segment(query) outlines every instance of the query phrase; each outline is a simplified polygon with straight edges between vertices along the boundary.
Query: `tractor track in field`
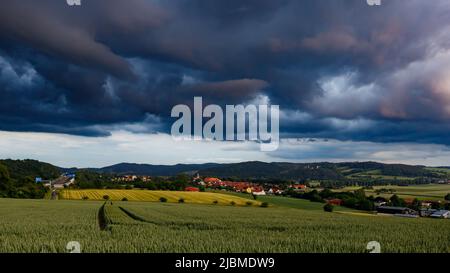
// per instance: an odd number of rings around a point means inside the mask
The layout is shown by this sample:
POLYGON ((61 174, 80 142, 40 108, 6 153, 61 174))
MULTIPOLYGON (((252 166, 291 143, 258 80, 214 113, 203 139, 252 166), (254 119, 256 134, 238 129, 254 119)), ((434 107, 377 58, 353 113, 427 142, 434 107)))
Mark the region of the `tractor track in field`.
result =
POLYGON ((120 206, 119 205, 119 209, 128 216, 134 220, 142 222, 148 222, 147 220, 141 217, 126 209, 120 206))
POLYGON ((98 221, 99 227, 101 231, 109 231, 109 221, 105 213, 105 207, 106 203, 100 207, 98 214, 98 221))
POLYGON ((120 206, 119 205, 119 209, 123 212, 128 216, 134 220, 145 223, 150 224, 158 225, 157 224, 157 223, 150 221, 132 212, 131 211, 120 206))
MULTIPOLYGON (((98 224, 101 231, 112 231, 112 226, 113 222, 112 221, 108 216, 106 212, 106 206, 108 205, 106 201, 99 209, 97 219, 98 217, 98 224)), ((151 224, 156 224, 144 218, 120 206, 119 207, 120 211, 130 218, 134 221, 151 224)))

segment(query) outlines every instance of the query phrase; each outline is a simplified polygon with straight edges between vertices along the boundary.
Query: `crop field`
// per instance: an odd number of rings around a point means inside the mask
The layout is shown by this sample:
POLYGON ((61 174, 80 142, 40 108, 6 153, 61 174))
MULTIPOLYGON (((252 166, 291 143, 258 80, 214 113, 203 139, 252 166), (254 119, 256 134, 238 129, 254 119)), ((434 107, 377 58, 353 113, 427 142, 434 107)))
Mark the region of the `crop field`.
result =
POLYGON ((450 175, 450 168, 440 168, 426 167, 425 169, 429 170, 430 171, 434 172, 438 174, 450 175))
POLYGON ((434 219, 409 219, 393 217, 371 217, 338 213, 326 213, 322 211, 298 209, 274 206, 269 208, 238 206, 229 206, 144 202, 129 202, 111 201, 106 203, 97 201, 33 200, 22 200, 0 199, 0 252, 66 252, 66 244, 70 241, 80 241, 82 252, 155 252, 159 253, 210 252, 256 252, 260 253, 271 252, 365 252, 368 241, 377 241, 381 243, 382 252, 441 252, 450 253, 450 221, 434 219))
MULTIPOLYGON (((295 208, 300 209, 310 210, 323 211, 324 203, 315 202, 311 202, 310 200, 295 198, 279 196, 269 195, 264 196, 257 196, 257 200, 261 202, 266 202, 274 206, 279 207, 295 208)), ((225 194, 247 198, 251 198, 251 195, 244 193, 226 192, 225 194)), ((334 209, 336 211, 352 211, 354 210, 341 206, 335 206, 334 209)))
MULTIPOLYGON (((366 195, 370 195, 386 197, 389 198, 394 194, 383 194, 377 195, 374 191, 381 189, 393 189, 395 194, 402 198, 408 198, 412 199, 417 198, 420 200, 443 200, 446 195, 450 193, 450 185, 446 184, 428 184, 424 185, 420 185, 400 186, 376 186, 369 190, 364 190, 366 191, 366 195)), ((358 189, 362 187, 347 187, 338 191, 353 191, 358 189)))
POLYGON ((348 175, 346 176, 349 178, 355 178, 353 179, 364 178, 381 179, 400 180, 413 180, 416 178, 414 177, 398 176, 382 175, 380 171, 379 170, 376 170, 372 171, 368 171, 356 173, 348 175))
POLYGON ((261 202, 224 194, 205 192, 187 192, 165 191, 133 190, 102 190, 95 189, 91 190, 64 190, 59 193, 60 199, 67 200, 81 200, 86 197, 90 200, 104 200, 103 196, 107 195, 112 201, 121 201, 124 197, 129 201, 154 202, 160 202, 160 198, 166 198, 167 202, 178 203, 180 199, 183 199, 185 203, 204 204, 210 204, 217 203, 217 205, 227 205, 246 206, 250 205, 255 206, 261 205, 261 202))

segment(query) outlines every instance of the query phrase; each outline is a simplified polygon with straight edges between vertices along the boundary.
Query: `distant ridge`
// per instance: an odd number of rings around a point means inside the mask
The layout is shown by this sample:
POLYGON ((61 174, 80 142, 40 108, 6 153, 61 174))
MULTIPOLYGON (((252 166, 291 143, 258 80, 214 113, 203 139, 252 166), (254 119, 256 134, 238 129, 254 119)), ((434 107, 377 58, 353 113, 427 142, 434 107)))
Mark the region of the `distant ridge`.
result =
POLYGON ((188 164, 166 165, 137 164, 135 163, 121 163, 114 165, 105 167, 98 169, 90 169, 100 172, 105 173, 128 174, 138 175, 161 176, 168 176, 189 172, 191 173, 206 169, 220 166, 220 164, 213 163, 199 164, 188 164))
POLYGON ((186 173, 193 174, 198 172, 203 176, 215 176, 224 178, 259 179, 278 179, 283 180, 288 179, 303 180, 307 179, 318 180, 341 180, 350 175, 355 174, 361 175, 367 172, 375 174, 387 176, 416 177, 435 177, 436 173, 430 171, 424 166, 416 166, 400 164, 386 164, 374 162, 357 162, 335 163, 321 162, 323 163, 292 163, 274 162, 270 163, 257 161, 249 161, 251 162, 231 163, 222 164, 218 163, 192 164, 162 165, 123 163, 97 169, 89 169, 92 171, 113 174, 118 174, 160 176, 172 176, 181 173, 186 173))
POLYGON ((359 180, 372 177, 380 177, 380 179, 385 179, 396 180, 397 177, 401 179, 412 179, 421 177, 432 178, 448 177, 446 171, 440 171, 436 168, 428 168, 424 166, 418 166, 399 164, 388 164, 373 162, 354 162, 332 163, 325 162, 317 163, 292 163, 274 162, 270 163, 257 161, 224 164, 218 163, 192 164, 160 165, 128 163, 122 163, 101 168, 87 168, 83 169, 73 168, 60 168, 47 163, 31 160, 0 160, 0 164, 6 165, 13 175, 18 174, 31 177, 40 176, 44 178, 57 176, 58 173, 69 172, 76 172, 79 170, 88 170, 93 172, 123 175, 173 176, 182 173, 194 174, 198 172, 203 176, 214 176, 222 178, 251 179, 290 180, 331 180, 336 181, 354 178, 359 180))

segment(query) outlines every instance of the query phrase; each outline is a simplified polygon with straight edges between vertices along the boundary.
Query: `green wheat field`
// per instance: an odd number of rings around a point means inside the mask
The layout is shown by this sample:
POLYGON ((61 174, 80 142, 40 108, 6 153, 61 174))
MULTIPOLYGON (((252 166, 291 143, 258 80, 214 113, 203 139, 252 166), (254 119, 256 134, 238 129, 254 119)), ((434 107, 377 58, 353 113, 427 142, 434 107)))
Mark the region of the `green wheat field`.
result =
POLYGON ((201 253, 220 252, 295 253, 312 252, 331 253, 366 252, 367 243, 371 241, 380 241, 382 252, 439 252, 450 253, 450 221, 431 219, 412 219, 378 216, 362 216, 357 214, 329 213, 318 210, 309 210, 277 206, 263 207, 228 206, 146 202, 120 202, 80 201, 22 200, 0 199, 0 252, 32 252, 36 253, 57 252, 67 252, 66 246, 69 241, 80 241, 82 252, 172 253, 201 253))

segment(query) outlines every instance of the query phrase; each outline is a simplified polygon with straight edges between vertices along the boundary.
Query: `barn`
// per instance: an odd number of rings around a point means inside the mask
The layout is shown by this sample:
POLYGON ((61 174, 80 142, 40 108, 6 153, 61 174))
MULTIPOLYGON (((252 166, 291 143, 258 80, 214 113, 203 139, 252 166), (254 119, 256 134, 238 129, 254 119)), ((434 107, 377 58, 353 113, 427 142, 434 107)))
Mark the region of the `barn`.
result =
POLYGON ((381 207, 377 207, 376 209, 378 213, 393 214, 405 214, 414 215, 418 213, 416 211, 406 207, 401 207, 383 206, 379 206, 381 207))

